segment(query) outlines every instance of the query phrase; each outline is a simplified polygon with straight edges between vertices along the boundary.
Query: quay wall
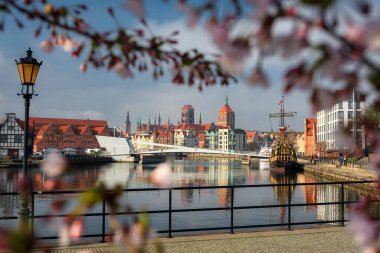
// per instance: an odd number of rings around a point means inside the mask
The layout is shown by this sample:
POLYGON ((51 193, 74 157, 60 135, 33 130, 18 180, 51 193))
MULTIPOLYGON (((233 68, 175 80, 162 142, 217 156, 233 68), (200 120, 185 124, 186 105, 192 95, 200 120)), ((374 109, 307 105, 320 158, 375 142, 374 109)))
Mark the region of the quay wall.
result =
MULTIPOLYGON (((355 168, 347 166, 340 166, 332 164, 325 164, 321 163, 313 164, 305 160, 298 161, 303 165, 305 173, 318 177, 331 180, 335 182, 344 181, 376 181, 377 177, 375 172, 368 169, 355 168)), ((375 183, 364 183, 353 186, 349 185, 346 187, 352 190, 363 193, 374 193, 379 194, 379 191, 374 192, 375 183)))

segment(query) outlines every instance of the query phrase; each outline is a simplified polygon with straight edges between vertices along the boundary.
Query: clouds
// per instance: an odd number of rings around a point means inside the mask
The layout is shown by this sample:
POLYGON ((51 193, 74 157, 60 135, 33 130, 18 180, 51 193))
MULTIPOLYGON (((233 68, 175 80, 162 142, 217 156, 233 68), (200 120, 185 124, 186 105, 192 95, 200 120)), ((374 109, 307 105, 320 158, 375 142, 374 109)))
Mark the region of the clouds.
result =
MULTIPOLYGON (((44 61, 37 81, 36 92, 40 95, 32 99, 30 116, 40 117, 85 118, 107 120, 110 126, 124 126, 126 111, 130 110, 130 117, 134 130, 136 121, 141 115, 143 122, 147 122, 149 115, 153 123, 155 115, 161 114, 162 123, 166 123, 169 116, 172 123, 176 123, 180 118, 181 107, 185 104, 192 104, 195 109, 195 121, 198 122, 200 112, 202 116, 202 122, 217 122, 217 113, 224 103, 225 95, 229 97, 229 103, 236 115, 236 126, 245 129, 270 129, 268 114, 279 111, 277 104, 282 95, 281 74, 286 63, 273 58, 264 63, 263 67, 270 79, 272 85, 267 89, 249 87, 242 79, 238 84, 225 87, 218 86, 206 88, 200 93, 196 87, 175 86, 171 83, 168 75, 158 81, 154 81, 149 74, 143 74, 135 73, 135 77, 131 79, 121 79, 115 73, 104 70, 96 70, 90 69, 83 75, 79 70, 80 61, 73 59, 61 50, 57 50, 51 54, 45 54, 37 47, 41 40, 30 40, 36 58, 44 61)), ((24 56, 24 47, 14 43, 15 39, 23 35, 25 31, 17 31, 0 34, 8 36, 6 40, 0 40, 0 113, 16 112, 18 117, 23 118, 23 103, 21 98, 16 95, 19 91, 19 79, 14 59, 24 56)), ((176 30, 181 31, 178 36, 180 49, 186 49, 197 48, 203 52, 214 53, 218 52, 207 33, 202 27, 187 28, 184 18, 167 22, 151 22, 151 27, 155 34, 166 35, 176 30)), ((299 112, 295 120, 297 129, 302 129, 303 118, 310 115, 305 94, 295 92, 286 97, 286 110, 299 112)), ((246 67, 254 61, 248 60, 246 67)))

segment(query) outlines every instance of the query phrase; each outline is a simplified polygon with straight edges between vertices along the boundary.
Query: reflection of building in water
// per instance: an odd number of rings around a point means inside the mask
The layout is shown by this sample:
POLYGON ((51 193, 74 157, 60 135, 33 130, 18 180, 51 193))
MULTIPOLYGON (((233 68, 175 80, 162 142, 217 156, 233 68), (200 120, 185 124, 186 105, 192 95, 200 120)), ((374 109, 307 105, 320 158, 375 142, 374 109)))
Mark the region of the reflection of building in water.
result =
MULTIPOLYGON (((273 170, 271 171, 270 172, 270 183, 272 184, 293 184, 297 183, 297 175, 293 173, 289 174, 285 174, 284 172, 277 172, 273 170)), ((295 185, 289 186, 273 186, 274 191, 277 197, 278 201, 280 205, 284 205, 288 203, 289 193, 289 187, 290 187, 290 193, 292 196, 295 190, 295 185)), ((286 211, 286 207, 280 207, 280 216, 281 224, 284 220, 285 215, 286 211)))
MULTIPOLYGON (((337 202, 341 201, 341 197, 340 188, 338 185, 318 185, 317 188, 317 203, 337 202)), ((336 204, 334 205, 318 205, 317 210, 317 219, 323 221, 335 220, 339 220, 340 219, 341 211, 341 206, 336 204)))
MULTIPOLYGON (((304 191, 304 200, 306 204, 312 204, 317 203, 317 189, 316 185, 305 185, 303 186, 299 186, 300 190, 303 191, 304 191)), ((300 183, 314 183, 317 181, 313 178, 309 177, 305 177, 305 175, 303 174, 298 174, 297 178, 297 182, 300 183)), ((317 209, 317 207, 316 205, 313 205, 309 206, 305 206, 305 210, 307 211, 311 211, 317 209)))
MULTIPOLYGON (((0 192, 17 192, 17 170, 15 171, 4 170, 0 170, 0 192)), ((14 210, 19 206, 18 196, 16 195, 0 195, 0 211, 2 215, 0 216, 10 216, 14 214, 14 210)))
MULTIPOLYGON (((192 189, 183 189, 181 190, 180 191, 180 198, 183 205, 186 206, 191 205, 189 204, 193 203, 194 194, 194 190, 192 189)), ((193 182, 189 181, 191 182, 185 183, 187 182, 181 182, 180 187, 192 187, 194 186, 193 182)))

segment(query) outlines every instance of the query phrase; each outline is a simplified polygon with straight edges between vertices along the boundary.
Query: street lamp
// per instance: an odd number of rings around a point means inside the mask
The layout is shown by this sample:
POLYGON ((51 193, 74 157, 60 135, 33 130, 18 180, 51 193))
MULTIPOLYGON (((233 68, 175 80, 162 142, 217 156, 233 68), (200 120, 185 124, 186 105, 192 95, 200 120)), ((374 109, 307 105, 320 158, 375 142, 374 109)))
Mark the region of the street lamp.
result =
POLYGON ((24 189, 21 189, 21 206, 19 210, 19 216, 22 221, 27 221, 29 217, 30 211, 28 207, 28 194, 30 190, 30 182, 28 172, 27 162, 28 156, 28 143, 29 121, 29 112, 30 100, 34 94, 36 96, 38 95, 34 93, 34 87, 38 72, 43 61, 39 62, 34 58, 32 56, 32 52, 30 48, 26 51, 27 55, 25 58, 20 58, 20 61, 15 60, 17 65, 21 83, 22 86, 21 93, 16 94, 19 96, 23 96, 25 103, 25 110, 24 133, 24 141, 23 164, 23 180, 28 186, 28 190, 24 189))

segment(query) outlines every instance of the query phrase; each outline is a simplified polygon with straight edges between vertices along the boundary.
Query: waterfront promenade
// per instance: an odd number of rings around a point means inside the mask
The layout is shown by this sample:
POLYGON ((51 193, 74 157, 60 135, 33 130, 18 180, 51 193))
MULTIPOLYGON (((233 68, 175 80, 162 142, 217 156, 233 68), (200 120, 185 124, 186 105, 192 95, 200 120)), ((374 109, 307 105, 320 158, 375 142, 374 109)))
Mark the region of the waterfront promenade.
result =
MULTIPOLYGON (((257 232, 230 234, 215 234, 209 235, 187 236, 171 238, 159 238, 163 245, 165 253, 214 253, 230 253, 237 252, 241 253, 250 252, 290 252, 294 253, 301 252, 332 252, 343 252, 347 253, 354 252, 359 252, 357 247, 354 242, 351 232, 345 227, 319 227, 321 228, 301 229, 289 231, 280 230, 261 232, 257 232)), ((63 253, 66 252, 124 252, 116 246, 108 244, 92 244, 86 245, 63 248, 54 248, 51 252, 63 253)), ((153 252, 153 243, 147 244, 147 252, 153 252)), ((35 249, 35 253, 43 252, 35 249)))

